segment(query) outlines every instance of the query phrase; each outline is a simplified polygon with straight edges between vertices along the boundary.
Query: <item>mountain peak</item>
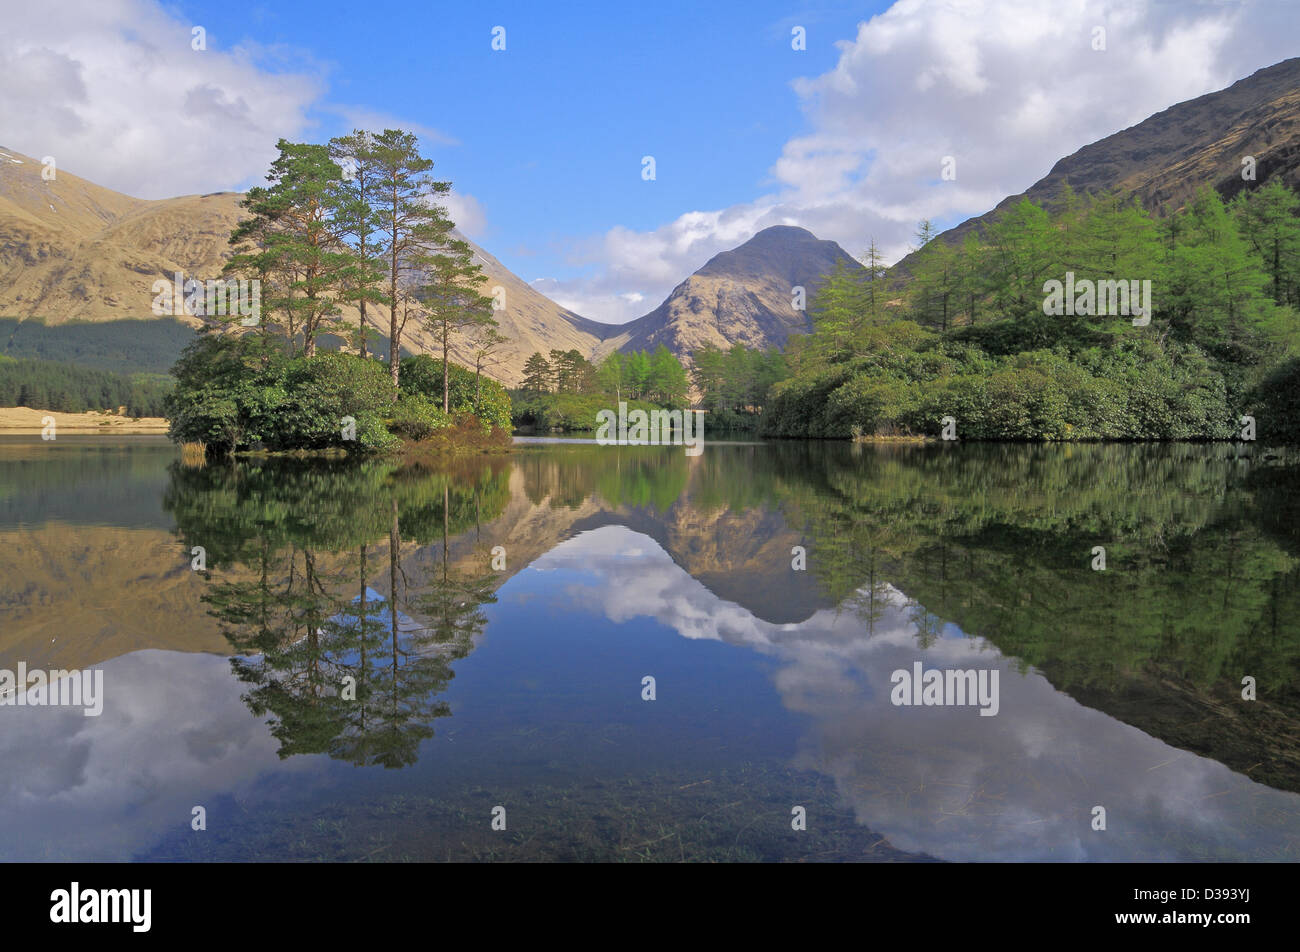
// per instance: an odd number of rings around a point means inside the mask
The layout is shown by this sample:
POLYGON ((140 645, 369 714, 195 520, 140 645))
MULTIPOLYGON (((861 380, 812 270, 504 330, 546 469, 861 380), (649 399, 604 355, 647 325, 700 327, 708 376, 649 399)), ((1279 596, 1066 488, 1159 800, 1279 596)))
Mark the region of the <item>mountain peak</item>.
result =
POLYGON ((652 312, 626 325, 624 333, 613 341, 621 349, 653 349, 661 343, 684 358, 702 346, 715 346, 725 349, 736 343, 755 348, 781 347, 792 333, 806 333, 810 328, 805 305, 839 261, 854 269, 861 266, 834 241, 820 239, 803 227, 778 224, 761 230, 740 246, 713 256, 705 265, 676 287, 669 297, 652 312), (804 288, 804 309, 796 307, 797 288, 804 288))
POLYGON ((838 258, 852 259, 833 241, 819 239, 805 228, 791 225, 775 225, 763 229, 741 245, 716 255, 696 272, 695 276, 723 276, 738 279, 760 275, 776 277, 789 281, 791 287, 830 272, 838 258))

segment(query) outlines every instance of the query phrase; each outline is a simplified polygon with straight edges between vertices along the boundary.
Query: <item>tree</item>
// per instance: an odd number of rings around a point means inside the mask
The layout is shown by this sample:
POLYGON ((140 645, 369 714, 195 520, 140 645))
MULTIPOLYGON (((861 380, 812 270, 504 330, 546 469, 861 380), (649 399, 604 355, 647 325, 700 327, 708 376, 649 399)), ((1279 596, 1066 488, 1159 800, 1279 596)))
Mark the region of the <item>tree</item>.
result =
POLYGON ((468 329, 467 335, 475 364, 475 401, 476 413, 478 406, 479 382, 482 373, 487 367, 499 362, 498 348, 511 340, 498 332, 494 324, 476 324, 468 329))
POLYGON ((1274 179, 1265 186, 1240 193, 1231 206, 1241 234, 1270 277, 1269 292, 1276 304, 1300 307, 1300 198, 1278 179, 1274 179))
POLYGON ((661 343, 656 349, 650 359, 650 388, 657 402, 664 406, 673 407, 685 405, 688 386, 686 371, 676 356, 661 343))
POLYGON ((550 353, 550 363, 554 377, 557 393, 577 393, 590 390, 594 381, 594 369, 582 354, 574 348, 564 352, 554 348, 550 353))
POLYGON ((650 358, 646 352, 637 350, 628 354, 627 365, 627 376, 630 393, 633 398, 642 398, 647 392, 651 371, 650 358))
POLYGON ((1263 321, 1271 315, 1272 303, 1264 293, 1270 279, 1238 231, 1235 221, 1214 189, 1206 185, 1200 189, 1190 204, 1183 222, 1175 234, 1171 257, 1171 283, 1176 290, 1172 296, 1170 322, 1175 333, 1204 345, 1236 347, 1256 332, 1263 321))
POLYGON ((950 245, 942 239, 936 240, 936 231, 930 220, 926 219, 919 224, 915 238, 917 243, 912 260, 913 273, 910 288, 913 309, 919 323, 930 324, 939 323, 942 332, 946 332, 950 323, 950 314, 954 309, 958 272, 956 255, 950 245))
POLYGON ((611 392, 615 395, 616 401, 621 401, 623 391, 627 384, 627 370, 625 357, 617 352, 612 352, 602 361, 597 370, 597 381, 600 387, 607 393, 611 392))
POLYGON ((297 329, 302 329, 305 356, 314 356, 316 334, 330 327, 330 319, 338 314, 337 299, 339 289, 354 264, 333 217, 333 183, 341 177, 339 167, 331 160, 327 146, 295 143, 282 139, 278 143, 279 154, 267 177, 270 187, 253 187, 241 204, 252 213, 252 220, 237 227, 231 238, 247 249, 235 259, 234 266, 278 276, 276 290, 265 303, 284 312, 291 345, 297 329))
POLYGON ((416 135, 400 130, 387 129, 374 137, 370 154, 374 163, 379 235, 383 236, 382 254, 388 265, 388 291, 386 301, 390 310, 389 359, 394 401, 399 391, 401 339, 407 319, 415 309, 409 303, 437 251, 450 241, 452 223, 436 200, 450 192, 450 182, 432 180, 427 174, 434 162, 419 155, 416 135))
POLYGON ((714 414, 724 408, 722 389, 725 371, 725 356, 722 350, 712 344, 706 344, 692 353, 694 382, 702 394, 703 408, 714 414))
POLYGON ((483 278, 481 266, 473 262, 473 253, 467 242, 452 239, 440 253, 421 259, 427 266, 427 277, 420 287, 417 297, 425 310, 424 319, 440 340, 444 372, 443 411, 449 413, 449 352, 452 335, 497 326, 492 316, 492 298, 480 293, 483 278))
POLYGON ((1054 227, 1046 211, 1028 199, 1023 199, 989 227, 989 276, 994 289, 994 306, 1003 317, 1018 318, 1041 313, 1043 298, 1042 288, 1047 278, 1064 278, 1057 247, 1060 233, 1054 227))
POLYGON ((523 390, 538 395, 550 392, 553 372, 550 364, 540 352, 535 352, 525 361, 524 371, 523 390))
POLYGON ((818 360, 832 363, 852 357, 855 352, 854 342, 856 329, 866 306, 862 284, 844 260, 840 258, 813 296, 809 310, 816 334, 814 347, 818 360))
POLYGON ((353 269, 346 277, 348 286, 342 295, 343 300, 355 302, 359 308, 357 344, 360 355, 366 356, 367 304, 385 300, 380 285, 384 276, 382 259, 378 255, 381 220, 376 206, 380 200, 378 170, 376 166, 374 135, 367 131, 355 130, 350 135, 337 137, 329 141, 329 156, 342 167, 343 175, 333 185, 332 201, 339 234, 352 246, 354 258, 353 269))
POLYGON ((959 311, 964 312, 968 324, 972 326, 976 324, 977 310, 988 289, 988 284, 985 272, 987 253, 977 235, 973 231, 967 234, 956 254, 955 268, 958 305, 959 311))
MULTIPOLYGON (((889 321, 883 314, 885 303, 886 287, 885 280, 888 270, 884 263, 883 256, 873 237, 863 255, 861 271, 851 272, 851 276, 856 278, 861 288, 861 293, 864 304, 862 315, 867 326, 876 326, 889 321)), ((855 326, 855 330, 863 325, 861 321, 855 326)))

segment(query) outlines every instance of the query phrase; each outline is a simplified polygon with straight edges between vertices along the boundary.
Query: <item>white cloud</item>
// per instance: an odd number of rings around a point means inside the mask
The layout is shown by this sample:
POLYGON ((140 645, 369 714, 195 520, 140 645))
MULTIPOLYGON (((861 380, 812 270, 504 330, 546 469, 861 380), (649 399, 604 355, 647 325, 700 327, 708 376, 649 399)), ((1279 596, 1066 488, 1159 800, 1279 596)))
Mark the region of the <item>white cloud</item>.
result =
POLYGON ((472 195, 458 192, 454 190, 442 199, 442 203, 459 231, 471 238, 479 238, 486 227, 486 214, 482 204, 472 195))
POLYGON ((53 17, 48 5, 7 3, 0 38, 0 118, 4 144, 32 156, 54 155, 62 168, 99 184, 140 197, 153 198, 234 188, 263 175, 280 137, 295 138, 311 125, 306 112, 324 89, 318 70, 269 72, 259 66, 269 58, 282 58, 284 52, 251 46, 220 49, 219 37, 207 34, 207 50, 192 50, 192 26, 147 0, 66 0, 53 17))
POLYGON ((714 253, 733 247, 770 224, 799 224, 859 255, 873 236, 891 262, 906 253, 920 218, 950 225, 987 210, 1045 175, 1057 160, 1174 104, 1216 90, 1293 54, 1294 12, 1285 3, 1181 4, 1134 0, 1121 6, 1104 0, 954 0, 942 3, 904 0, 860 26, 854 38, 840 42, 838 64, 825 74, 793 82, 811 130, 787 142, 771 168, 775 189, 747 203, 713 211, 691 211, 649 232, 616 227, 580 248, 575 260, 592 266, 592 273, 557 288, 579 313, 604 320, 626 320, 628 308, 605 305, 631 289, 657 301, 714 253), (940 162, 948 154, 956 158, 956 181, 940 181, 940 162), (1106 50, 1092 49, 1096 26, 1106 28, 1106 50))

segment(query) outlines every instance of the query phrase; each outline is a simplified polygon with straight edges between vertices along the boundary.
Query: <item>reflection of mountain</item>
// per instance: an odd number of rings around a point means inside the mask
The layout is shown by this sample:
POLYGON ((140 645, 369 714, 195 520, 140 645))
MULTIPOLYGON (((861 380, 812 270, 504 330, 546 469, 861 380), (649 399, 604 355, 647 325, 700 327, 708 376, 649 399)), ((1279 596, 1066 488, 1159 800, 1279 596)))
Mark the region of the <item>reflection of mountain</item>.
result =
POLYGON ((1083 706, 985 640, 934 629, 934 618, 892 588, 882 595, 872 635, 853 611, 823 610, 800 624, 774 625, 716 597, 643 536, 611 525, 562 543, 529 568, 565 578, 534 611, 568 615, 597 614, 619 624, 647 616, 689 638, 724 641, 777 659, 773 682, 786 708, 803 716, 807 724, 798 763, 831 775, 862 823, 885 836, 897 848, 954 860, 1068 860, 1107 861, 1271 858, 1300 825, 1300 796, 1263 787, 1209 759, 1186 754, 1120 721, 1083 706), (999 670, 1000 712, 983 718, 971 707, 895 707, 890 703, 891 673, 921 660, 927 668, 999 670), (1091 830, 1092 808, 1100 804, 1108 810, 1107 832, 1091 830))
MULTIPOLYGON (((316 586, 315 594, 346 604, 368 585, 420 624, 453 630, 458 595, 430 604, 444 570, 477 585, 482 598, 574 536, 621 525, 655 541, 677 566, 715 598, 700 609, 741 613, 768 625, 806 624, 817 613, 834 607, 868 634, 888 624, 890 584, 925 605, 921 637, 932 642, 948 622, 1041 672, 1057 690, 1186 751, 1203 754, 1280 790, 1300 788, 1300 636, 1293 622, 1300 607, 1300 540, 1295 532, 1295 468, 1238 460, 1233 448, 1180 446, 964 447, 712 446, 696 460, 673 448, 554 446, 522 449, 509 459, 470 463, 444 474, 406 472, 382 462, 355 466, 293 463, 171 472, 162 505, 122 514, 132 528, 0 525, 0 665, 20 658, 35 666, 85 667, 142 647, 228 652, 202 595, 216 584, 247 585, 262 579, 262 552, 278 553, 266 602, 280 606, 290 578, 316 586), (211 583, 189 570, 189 552, 195 544, 207 548, 211 583), (1093 545, 1106 545, 1110 563, 1105 573, 1087 567, 1093 545), (808 572, 792 571, 790 548, 807 546, 808 572), (1242 702, 1240 679, 1257 677, 1259 700, 1242 702), (492 547, 505 547, 505 571, 492 571, 492 547), (180 536, 152 529, 175 521, 180 536)), ((81 523, 89 517, 39 488, 44 477, 24 465, 0 471, 0 499, 23 499, 45 518, 81 523)), ((157 484, 156 462, 131 476, 106 463, 76 489, 94 499, 99 481, 157 484)), ((310 610, 324 620, 339 612, 324 605, 310 610)), ((300 626, 312 616, 304 604, 292 622, 300 626)))

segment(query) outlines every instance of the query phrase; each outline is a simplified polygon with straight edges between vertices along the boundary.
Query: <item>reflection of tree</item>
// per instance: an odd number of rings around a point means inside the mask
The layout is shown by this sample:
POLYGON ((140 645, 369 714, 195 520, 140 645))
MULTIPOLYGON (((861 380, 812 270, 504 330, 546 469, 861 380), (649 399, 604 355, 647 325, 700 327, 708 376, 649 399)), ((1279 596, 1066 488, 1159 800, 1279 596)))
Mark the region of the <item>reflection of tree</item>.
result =
POLYGON ((452 534, 500 513, 508 496, 505 469, 492 465, 458 474, 415 473, 363 466, 346 469, 326 464, 317 469, 294 464, 277 473, 275 466, 220 468, 206 481, 177 470, 167 498, 185 543, 209 546, 210 588, 202 597, 235 651, 231 669, 249 687, 243 698, 255 715, 267 718, 281 757, 317 752, 358 765, 405 766, 416 762, 421 742, 434 735, 433 722, 451 711, 440 697, 453 677, 452 663, 467 654, 486 621, 480 606, 493 600, 494 576, 463 578, 446 564, 452 534), (412 599, 401 561, 405 512, 419 528, 437 525, 443 540, 443 565, 426 592, 412 599), (387 534, 389 597, 369 589, 370 547, 387 534), (401 609, 413 601, 438 609, 428 620, 418 620, 401 609), (357 507, 357 519, 350 525, 337 505, 341 496, 357 507))
POLYGON ((598 495, 611 506, 638 506, 664 512, 680 498, 687 485, 690 460, 680 447, 644 447, 568 445, 547 453, 530 452, 521 454, 517 464, 523 473, 526 495, 536 505, 548 502, 554 508, 578 508, 589 498, 598 495))
POLYGON ((1295 502, 1296 466, 1241 466, 1232 447, 1101 445, 1060 446, 964 445, 958 453, 935 447, 781 448, 773 455, 774 487, 785 513, 808 535, 809 569, 834 603, 872 614, 877 571, 909 597, 918 641, 929 645, 949 621, 971 636, 983 636, 1023 669, 1037 668, 1059 689, 1181 747, 1211 756, 1272 785, 1295 790, 1300 751, 1294 740, 1300 719, 1300 629, 1287 621, 1300 611, 1300 509, 1295 502), (1263 671, 1269 687, 1254 704, 1240 704, 1241 677, 1263 671), (1107 570, 1093 571, 1088 563, 1094 545, 1106 546, 1107 570), (800 479, 779 461, 784 456, 807 461, 800 479))

